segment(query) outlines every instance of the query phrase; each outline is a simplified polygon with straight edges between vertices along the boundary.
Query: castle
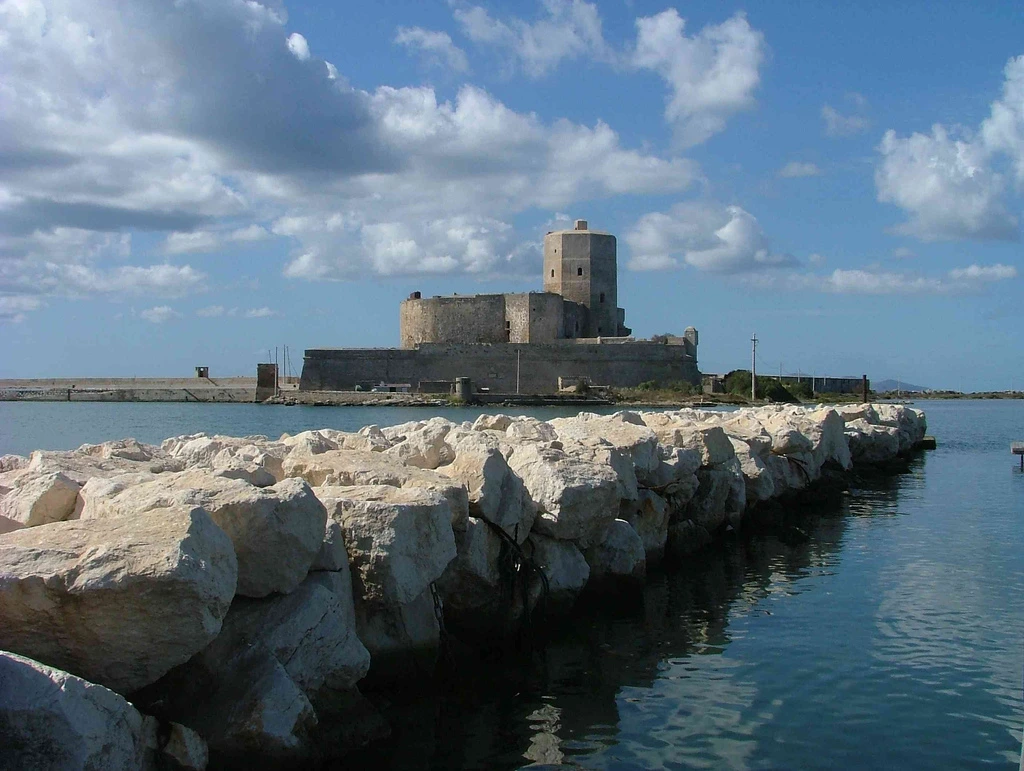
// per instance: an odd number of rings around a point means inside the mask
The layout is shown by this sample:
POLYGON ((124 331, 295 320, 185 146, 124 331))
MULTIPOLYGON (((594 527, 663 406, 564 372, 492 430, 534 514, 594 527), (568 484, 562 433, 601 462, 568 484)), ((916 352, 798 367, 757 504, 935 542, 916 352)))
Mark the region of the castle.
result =
POLYGON ((378 383, 400 383, 420 392, 447 392, 456 377, 469 377, 478 389, 499 393, 551 393, 579 383, 628 387, 647 381, 700 383, 696 352, 699 335, 689 326, 682 337, 666 335, 650 341, 636 341, 625 324, 625 311, 617 305, 617 244, 612 234, 589 230, 586 220, 577 220, 573 229, 551 232, 544 237, 543 292, 422 298, 417 291, 400 305, 400 349, 308 349, 305 353, 300 390, 346 390, 375 387, 378 383))

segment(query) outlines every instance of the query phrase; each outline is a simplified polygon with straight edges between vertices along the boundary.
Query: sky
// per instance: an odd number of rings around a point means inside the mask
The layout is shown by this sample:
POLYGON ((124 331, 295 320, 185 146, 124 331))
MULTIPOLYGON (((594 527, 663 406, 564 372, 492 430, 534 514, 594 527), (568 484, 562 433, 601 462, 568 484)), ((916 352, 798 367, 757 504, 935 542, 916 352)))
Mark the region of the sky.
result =
POLYGON ((697 327, 702 372, 749 367, 751 334, 758 334, 758 371, 900 379, 929 387, 968 390, 1024 389, 1021 222, 1024 193, 1024 18, 1017 3, 834 2, 657 2, 626 0, 296 2, 225 0, 0 0, 0 377, 189 376, 196 365, 210 366, 211 376, 253 375, 256 363, 288 345, 296 374, 305 348, 398 346, 398 303, 413 291, 431 294, 541 291, 542 235, 580 218, 618 238, 619 303, 638 338, 697 327))

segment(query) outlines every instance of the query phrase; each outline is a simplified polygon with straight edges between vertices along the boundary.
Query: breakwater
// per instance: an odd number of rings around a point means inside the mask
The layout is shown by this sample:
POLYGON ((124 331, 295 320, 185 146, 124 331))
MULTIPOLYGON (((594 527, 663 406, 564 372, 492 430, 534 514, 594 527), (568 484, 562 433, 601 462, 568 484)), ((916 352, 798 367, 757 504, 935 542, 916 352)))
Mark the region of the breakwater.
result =
POLYGON ((256 377, 227 377, 214 379, 208 378, 53 378, 31 379, 0 379, 0 400, 7 401, 145 402, 216 402, 239 403, 256 401, 256 377))
MULTIPOLYGON (((515 632, 525 614, 566 607, 585 589, 639 581, 657 560, 676 560, 761 512, 772 501, 798 494, 857 463, 883 464, 912 449, 924 433, 923 414, 903 407, 859 405, 835 409, 765 408, 723 414, 688 411, 537 420, 486 415, 470 426, 438 419, 352 433, 319 430, 277 440, 196 436, 168 440, 158 447, 121 442, 2 460, 0 513, 13 531, 0 539, 0 646, 43 663, 8 657, 3 665, 39 689, 65 676, 41 665, 55 666, 132 698, 106 741, 140 754, 153 753, 153 723, 194 749, 206 741, 221 757, 293 758, 356 744, 386 731, 359 690, 409 677, 437 657, 442 628, 477 646, 515 632)), ((81 693, 117 695, 83 685, 81 693)), ((66 687, 51 700, 72 698, 66 687)))

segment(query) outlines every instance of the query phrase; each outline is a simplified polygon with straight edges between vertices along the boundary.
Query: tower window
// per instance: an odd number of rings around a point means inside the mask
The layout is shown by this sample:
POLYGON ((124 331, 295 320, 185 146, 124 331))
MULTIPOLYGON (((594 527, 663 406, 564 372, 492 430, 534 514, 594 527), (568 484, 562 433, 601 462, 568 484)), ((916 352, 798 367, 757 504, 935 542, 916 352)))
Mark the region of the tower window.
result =
POLYGON ((605 301, 605 293, 601 292, 599 298, 600 303, 604 303, 605 301))
POLYGON ((553 270, 551 270, 551 276, 553 279, 555 275, 555 271, 553 270))
POLYGON ((578 276, 582 276, 583 275, 583 271, 582 267, 579 267, 577 270, 577 274, 578 276))

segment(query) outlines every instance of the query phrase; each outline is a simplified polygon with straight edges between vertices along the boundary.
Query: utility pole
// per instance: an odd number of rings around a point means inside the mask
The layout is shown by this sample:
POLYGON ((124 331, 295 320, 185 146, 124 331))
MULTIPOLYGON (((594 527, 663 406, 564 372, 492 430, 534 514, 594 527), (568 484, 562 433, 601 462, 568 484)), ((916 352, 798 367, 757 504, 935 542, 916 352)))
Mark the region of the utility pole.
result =
POLYGON ((751 339, 752 345, 752 355, 751 384, 751 400, 756 401, 756 348, 758 340, 754 332, 751 339))

